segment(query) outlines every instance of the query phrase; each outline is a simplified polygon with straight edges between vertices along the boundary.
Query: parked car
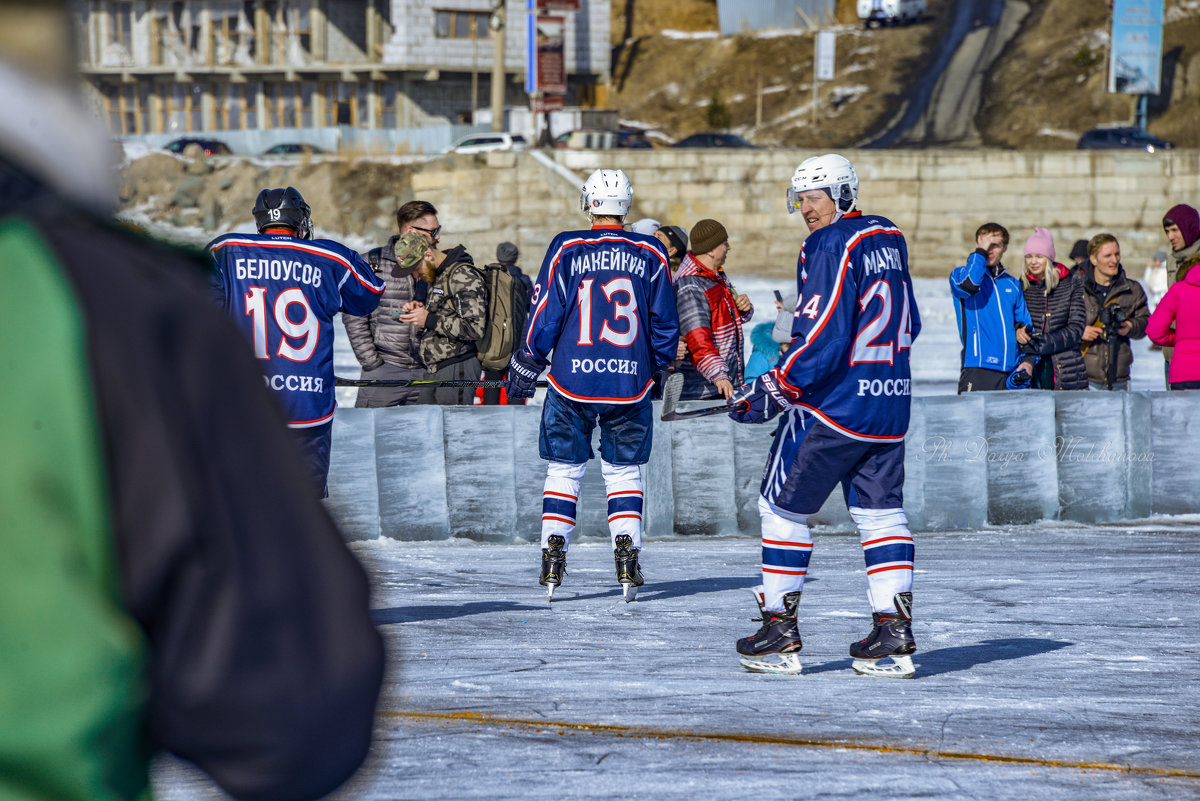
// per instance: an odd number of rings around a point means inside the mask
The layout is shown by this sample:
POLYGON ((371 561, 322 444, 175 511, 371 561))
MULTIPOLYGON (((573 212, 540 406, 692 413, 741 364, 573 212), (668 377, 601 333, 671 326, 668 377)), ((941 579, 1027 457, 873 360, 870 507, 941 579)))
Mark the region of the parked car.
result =
POLYGON ((1084 133, 1077 142, 1077 149, 1120 149, 1129 148, 1143 150, 1152 153, 1161 149, 1172 149, 1175 145, 1134 127, 1112 127, 1110 128, 1095 128, 1084 133))
POLYGON ((191 144, 199 145, 206 155, 231 155, 232 151, 227 144, 219 140, 193 137, 185 137, 171 141, 163 149, 180 155, 191 144))
POLYGON ((857 0, 857 14, 860 21, 868 28, 876 24, 904 24, 919 21, 926 12, 926 0, 857 0))
POLYGON ((643 149, 649 149, 653 147, 644 130, 636 129, 627 129, 619 132, 618 137, 617 146, 622 148, 643 149))
POLYGON ((560 134, 554 138, 554 147, 558 149, 582 149, 593 150, 614 148, 618 146, 618 133, 610 130, 592 129, 577 129, 560 134))
POLYGON ((674 143, 673 147, 680 148, 755 148, 759 147, 740 136, 732 134, 711 132, 692 134, 674 143))
POLYGON ((328 153, 327 151, 314 145, 306 143, 284 143, 275 145, 264 151, 263 155, 268 156, 307 155, 315 155, 328 153))
POLYGON ((463 154, 481 153, 491 151, 522 150, 528 148, 528 143, 524 136, 520 134, 501 133, 472 134, 460 139, 449 148, 448 152, 463 154))

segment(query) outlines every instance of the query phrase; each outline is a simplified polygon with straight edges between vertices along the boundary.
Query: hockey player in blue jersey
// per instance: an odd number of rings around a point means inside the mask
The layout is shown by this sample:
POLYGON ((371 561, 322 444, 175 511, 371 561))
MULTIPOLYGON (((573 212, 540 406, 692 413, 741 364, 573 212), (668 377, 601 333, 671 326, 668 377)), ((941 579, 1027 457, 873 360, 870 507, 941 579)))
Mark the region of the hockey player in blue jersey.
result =
POLYGON ((341 310, 360 317, 369 314, 378 304, 385 286, 357 252, 332 240, 313 240, 310 208, 296 188, 262 189, 252 211, 259 234, 226 234, 210 242, 208 249, 214 261, 213 288, 218 303, 247 336, 262 367, 267 385, 275 392, 306 456, 319 496, 326 497, 333 417, 335 408, 333 357, 333 316, 341 310))
POLYGON ((550 244, 536 281, 522 343, 512 356, 507 387, 510 400, 531 397, 537 378, 549 363, 549 388, 543 408, 539 440, 539 455, 549 462, 543 496, 541 581, 551 599, 565 572, 566 555, 575 526, 580 484, 593 453, 590 446, 593 429, 599 423, 601 466, 608 498, 608 517, 618 581, 627 602, 633 600, 643 580, 639 564, 643 502, 641 466, 648 461, 652 444, 653 414, 649 395, 655 374, 675 357, 678 339, 678 321, 666 250, 658 239, 622 229, 634 191, 622 170, 595 170, 583 187, 581 204, 593 227, 561 233, 550 244))
POLYGON ((783 412, 760 487, 759 507, 762 524, 762 626, 756 634, 736 642, 743 666, 758 672, 800 673, 801 638, 797 627, 797 610, 813 544, 808 522, 840 482, 863 547, 874 626, 869 637, 850 646, 854 669, 865 674, 898 677, 913 676, 911 614, 914 545, 902 506, 905 436, 909 422, 911 399, 910 347, 921 327, 909 275, 905 237, 890 220, 856 211, 858 179, 851 163, 840 155, 828 154, 804 160, 796 169, 788 193, 788 212, 801 212, 810 232, 800 251, 791 345, 774 367, 730 398, 731 418, 742 423, 764 423, 783 412))

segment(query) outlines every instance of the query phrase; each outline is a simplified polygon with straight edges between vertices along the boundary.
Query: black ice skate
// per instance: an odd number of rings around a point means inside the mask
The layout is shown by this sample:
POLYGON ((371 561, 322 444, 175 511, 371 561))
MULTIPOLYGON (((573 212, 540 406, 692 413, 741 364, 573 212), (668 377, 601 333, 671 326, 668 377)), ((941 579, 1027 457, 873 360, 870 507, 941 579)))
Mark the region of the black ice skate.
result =
POLYGON ((794 592, 783 595, 784 611, 763 610, 761 599, 759 605, 762 612, 762 626, 756 634, 737 641, 736 650, 741 655, 740 664, 748 670, 755 672, 785 674, 798 674, 803 670, 798 655, 802 648, 802 643, 797 626, 797 608, 802 593, 794 592))
POLYGON ((854 657, 853 668, 859 674, 892 678, 912 678, 916 671, 910 656, 917 650, 911 629, 912 592, 898 593, 894 598, 895 612, 877 612, 873 614, 873 628, 869 637, 850 645, 850 655, 854 657), (890 658, 890 662, 880 662, 890 658))
POLYGON ((624 599, 627 603, 635 600, 638 588, 645 583, 640 569, 638 557, 640 550, 632 547, 632 538, 627 535, 618 535, 615 540, 614 556, 617 579, 621 585, 624 599))
POLYGON ((547 600, 552 601, 555 588, 560 586, 565 575, 566 554, 564 548, 566 540, 562 535, 550 535, 547 540, 548 547, 542 549, 542 558, 539 584, 547 587, 547 600))

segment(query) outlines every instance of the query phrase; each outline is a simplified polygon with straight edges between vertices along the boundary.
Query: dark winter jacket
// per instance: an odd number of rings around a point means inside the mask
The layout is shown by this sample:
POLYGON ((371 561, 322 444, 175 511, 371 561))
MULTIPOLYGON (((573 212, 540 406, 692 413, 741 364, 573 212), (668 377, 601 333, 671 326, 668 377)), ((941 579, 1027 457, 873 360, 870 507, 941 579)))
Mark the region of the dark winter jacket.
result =
POLYGON ((412 300, 424 300, 428 287, 413 274, 413 269, 401 269, 394 256, 394 246, 400 235, 393 235, 386 245, 362 255, 387 285, 377 308, 370 316, 364 317, 342 314, 343 322, 358 362, 366 370, 376 369, 386 363, 402 368, 415 369, 423 367, 417 352, 418 331, 414 325, 396 320, 402 306, 412 300))
POLYGON ((428 314, 418 345, 420 357, 427 370, 434 372, 443 367, 468 359, 477 352, 477 343, 484 337, 488 304, 487 287, 483 277, 475 267, 472 258, 460 244, 444 253, 446 257, 435 273, 425 306, 428 314))
MULTIPOLYGON (((1114 382, 1124 382, 1129 380, 1133 357, 1129 340, 1144 337, 1150 313, 1145 292, 1137 281, 1128 278, 1123 268, 1119 266, 1108 292, 1102 299, 1094 277, 1095 267, 1089 262, 1084 265, 1084 295, 1086 307, 1086 324, 1092 326, 1102 326, 1099 317, 1101 308, 1116 305, 1123 307, 1127 320, 1133 325, 1127 337, 1120 337, 1114 382)), ((1106 336, 1102 335, 1090 343, 1086 342, 1081 343, 1089 380, 1094 383, 1106 384, 1109 364, 1109 343, 1106 336)))
POLYGON ((1032 277, 1027 273, 1022 279, 1024 297, 1032 320, 1031 333, 1035 338, 1022 352, 1041 357, 1035 370, 1033 387, 1044 389, 1083 390, 1088 388, 1087 373, 1079 342, 1085 326, 1086 307, 1083 296, 1083 282, 1079 274, 1056 262, 1049 268, 1057 271, 1060 280, 1047 295, 1044 281, 1032 277))
POLYGON ((367 752, 383 670, 383 644, 370 619, 367 577, 310 487, 310 477, 248 342, 208 299, 202 285, 208 265, 80 212, 62 199, 28 186, 19 196, 0 161, 0 254, 11 281, 0 303, 0 339, 10 346, 2 368, 7 392, 0 394, 0 433, 7 477, 0 485, 0 608, 0 681, 21 712, 4 716, 0 752, 0 798, 129 801, 148 798, 147 771, 151 753, 165 748, 204 769, 232 796, 243 798, 309 798, 329 793, 357 767, 367 752))

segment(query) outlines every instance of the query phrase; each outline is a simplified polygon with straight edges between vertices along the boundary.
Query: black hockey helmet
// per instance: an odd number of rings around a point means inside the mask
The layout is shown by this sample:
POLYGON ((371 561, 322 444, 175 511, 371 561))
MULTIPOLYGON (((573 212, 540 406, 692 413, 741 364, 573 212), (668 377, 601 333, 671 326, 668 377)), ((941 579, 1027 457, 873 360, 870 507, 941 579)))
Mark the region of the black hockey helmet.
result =
POLYGON ((311 209, 297 190, 290 186, 286 188, 263 189, 257 197, 253 211, 256 226, 259 232, 268 227, 287 227, 293 230, 299 238, 310 239, 312 235, 311 209))

